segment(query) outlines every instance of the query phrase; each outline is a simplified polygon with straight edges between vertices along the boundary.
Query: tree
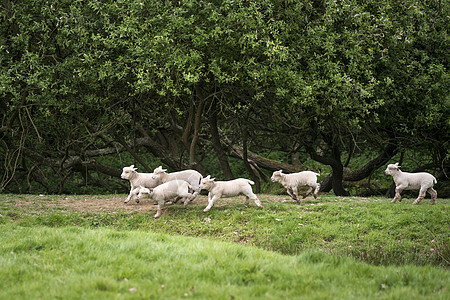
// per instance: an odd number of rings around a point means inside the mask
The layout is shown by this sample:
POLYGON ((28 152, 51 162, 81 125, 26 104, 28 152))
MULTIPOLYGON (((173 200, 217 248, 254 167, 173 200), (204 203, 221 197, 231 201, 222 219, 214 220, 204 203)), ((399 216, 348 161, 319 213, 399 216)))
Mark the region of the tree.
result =
POLYGON ((331 167, 332 174, 324 185, 340 195, 347 194, 342 181, 366 178, 399 151, 432 152, 432 165, 447 169, 449 121, 447 58, 448 4, 438 1, 431 2, 378 0, 372 3, 297 0, 293 1, 100 1, 6 1, 1 12, 0 43, 0 109, 3 115, 0 129, 1 188, 13 191, 36 190, 35 182, 48 192, 64 192, 67 185, 75 182, 102 186, 104 190, 119 190, 125 184, 114 180, 115 186, 105 183, 118 176, 123 165, 138 163, 149 172, 154 168, 152 159, 173 169, 195 168, 205 174, 211 167, 204 164, 210 152, 214 153, 225 178, 233 178, 229 158, 237 156, 255 181, 266 180, 266 170, 298 171, 306 168, 299 160, 307 157, 331 167), (375 155, 364 159, 364 165, 353 165, 354 158, 369 151, 375 155), (267 158, 267 153, 277 153, 277 160, 267 158))

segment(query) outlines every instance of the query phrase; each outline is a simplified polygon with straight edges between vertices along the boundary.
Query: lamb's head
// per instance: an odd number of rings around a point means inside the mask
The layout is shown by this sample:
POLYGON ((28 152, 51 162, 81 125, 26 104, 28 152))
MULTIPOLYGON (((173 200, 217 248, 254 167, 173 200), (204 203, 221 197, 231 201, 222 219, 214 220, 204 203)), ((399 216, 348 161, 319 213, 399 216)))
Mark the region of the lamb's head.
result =
POLYGON ((163 173, 166 173, 167 169, 163 169, 162 166, 158 166, 160 167, 154 169, 152 178, 155 180, 159 180, 160 178, 163 173))
POLYGON ((212 187, 214 183, 215 178, 211 178, 209 174, 208 176, 202 179, 201 183, 202 189, 210 190, 212 187))
POLYGON ((137 199, 140 199, 144 197, 148 197, 153 193, 153 189, 146 188, 142 186, 140 186, 139 192, 137 196, 137 199))
POLYGON ((272 182, 276 182, 280 180, 283 175, 282 170, 278 170, 280 171, 274 171, 271 178, 272 182))
POLYGON ((129 180, 131 179, 135 176, 137 168, 134 167, 134 165, 129 166, 131 167, 124 167, 120 178, 129 180))
POLYGON ((386 169, 385 172, 386 175, 390 175, 392 176, 398 172, 399 172, 401 167, 400 168, 399 163, 394 163, 396 164, 389 164, 386 169))

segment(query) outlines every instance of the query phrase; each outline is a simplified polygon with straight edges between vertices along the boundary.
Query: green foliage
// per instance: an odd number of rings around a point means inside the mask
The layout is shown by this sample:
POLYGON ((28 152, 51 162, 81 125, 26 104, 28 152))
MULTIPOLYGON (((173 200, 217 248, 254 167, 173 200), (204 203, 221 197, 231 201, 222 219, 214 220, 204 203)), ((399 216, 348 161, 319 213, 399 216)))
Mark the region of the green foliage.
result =
MULTIPOLYGON (((162 145, 158 134, 167 133, 178 140, 159 153, 153 146, 145 145, 161 160, 165 159, 161 153, 171 152, 180 162, 194 135, 191 128, 193 112, 204 104, 199 133, 205 137, 209 125, 208 116, 216 104, 219 130, 239 145, 242 141, 244 132, 248 135, 249 147, 263 152, 267 149, 289 153, 300 152, 304 157, 308 147, 321 150, 322 156, 340 161, 342 154, 355 144, 363 152, 380 152, 388 142, 413 152, 425 150, 435 166, 442 166, 447 158, 450 105, 447 94, 449 86, 448 64, 448 3, 444 1, 405 1, 379 0, 369 3, 354 1, 194 1, 45 1, 6 1, 0 15, 0 91, 2 118, 1 164, 10 171, 2 174, 2 188, 22 160, 23 177, 29 177, 39 166, 43 171, 59 169, 70 154, 78 155, 83 163, 90 161, 85 152, 123 142, 131 142, 144 135, 137 125, 142 125, 148 135, 162 145), (24 144, 51 162, 24 151, 24 144)), ((46 189, 62 178, 77 176, 72 182, 82 181, 83 167, 53 172, 58 178, 48 180, 46 189)), ((204 158, 208 143, 201 139, 194 155, 204 158)), ((206 170, 217 171, 217 161, 209 158, 202 162, 206 170)), ((240 175, 248 172, 240 165, 232 166, 240 175)), ((11 184, 11 190, 17 190, 25 181, 11 184)), ((111 154, 104 161, 114 161, 111 154)), ((124 166, 108 165, 113 168, 124 166)))

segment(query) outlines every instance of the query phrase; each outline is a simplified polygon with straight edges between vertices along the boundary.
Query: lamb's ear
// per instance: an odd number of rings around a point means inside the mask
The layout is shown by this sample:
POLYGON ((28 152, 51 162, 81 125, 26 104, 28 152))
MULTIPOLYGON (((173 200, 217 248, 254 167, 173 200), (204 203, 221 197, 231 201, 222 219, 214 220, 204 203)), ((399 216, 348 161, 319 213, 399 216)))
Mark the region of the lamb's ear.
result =
POLYGON ((400 164, 398 163, 399 162, 395 163, 395 166, 399 169, 402 167, 398 165, 400 164))
POLYGON ((208 175, 208 176, 203 179, 210 179, 210 175, 208 175))
POLYGON ((215 179, 216 178, 211 178, 211 181, 214 181, 215 179))
POLYGON ((166 172, 167 170, 168 169, 163 169, 162 166, 160 166, 153 171, 155 172, 166 172))

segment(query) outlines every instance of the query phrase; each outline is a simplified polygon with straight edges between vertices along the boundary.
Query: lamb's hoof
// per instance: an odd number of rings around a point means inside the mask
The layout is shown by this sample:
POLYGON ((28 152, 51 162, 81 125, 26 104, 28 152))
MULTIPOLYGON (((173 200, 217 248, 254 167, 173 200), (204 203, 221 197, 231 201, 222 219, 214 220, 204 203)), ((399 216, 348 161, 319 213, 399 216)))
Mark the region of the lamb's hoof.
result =
POLYGON ((411 204, 416 205, 420 203, 420 202, 416 200, 417 201, 415 201, 411 204))
POLYGON ((136 199, 136 203, 139 203, 141 201, 137 200, 136 199))
POLYGON ((158 214, 154 215, 154 219, 160 218, 158 217, 161 215, 156 215, 158 214))
POLYGON ((396 201, 397 200, 392 200, 391 203, 395 203, 396 201))
POLYGON ((205 208, 203 211, 204 212, 208 212, 210 210, 205 208))
POLYGON ((435 205, 436 204, 436 200, 432 200, 430 203, 431 205, 435 205))

